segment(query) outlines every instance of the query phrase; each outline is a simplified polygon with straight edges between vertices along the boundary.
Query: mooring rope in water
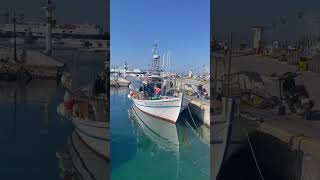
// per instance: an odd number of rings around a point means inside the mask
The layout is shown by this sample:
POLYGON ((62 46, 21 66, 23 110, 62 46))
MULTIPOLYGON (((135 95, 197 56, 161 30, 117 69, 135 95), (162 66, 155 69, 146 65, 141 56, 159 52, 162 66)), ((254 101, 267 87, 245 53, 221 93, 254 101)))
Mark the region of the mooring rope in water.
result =
POLYGON ((191 118, 196 128, 198 128, 194 120, 190 110, 189 105, 187 105, 188 110, 191 118))
POLYGON ((248 132, 247 134, 247 138, 251 152, 255 162, 257 168, 259 173, 262 180, 264 180, 264 178, 261 171, 260 167, 258 163, 253 149, 250 138, 248 132))

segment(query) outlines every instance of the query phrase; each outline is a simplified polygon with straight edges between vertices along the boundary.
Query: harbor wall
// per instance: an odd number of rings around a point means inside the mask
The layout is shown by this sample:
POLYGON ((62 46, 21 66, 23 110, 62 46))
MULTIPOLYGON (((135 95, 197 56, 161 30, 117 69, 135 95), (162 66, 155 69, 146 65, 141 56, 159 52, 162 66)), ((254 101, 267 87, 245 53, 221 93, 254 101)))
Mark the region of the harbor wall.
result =
POLYGON ((188 105, 190 109, 192 116, 197 118, 198 119, 202 121, 205 126, 210 127, 210 107, 209 103, 204 102, 199 99, 191 97, 187 96, 189 97, 184 97, 189 101, 190 101, 189 105, 188 105))
POLYGON ((294 132, 290 132, 282 128, 277 127, 266 122, 260 124, 259 128, 257 129, 260 135, 255 137, 256 141, 260 143, 256 146, 258 147, 269 154, 264 156, 260 155, 260 156, 266 164, 274 169, 279 171, 278 173, 282 175, 284 179, 301 180, 313 180, 320 179, 320 141, 317 139, 305 136, 294 132))
MULTIPOLYGON (((259 174, 256 173, 257 169, 248 141, 247 136, 243 136, 247 133, 250 138, 251 145, 261 171, 261 172, 265 179, 297 180, 316 180, 320 179, 320 141, 315 138, 307 137, 302 134, 294 132, 290 132, 284 128, 280 128, 265 121, 263 122, 257 122, 257 125, 255 129, 251 129, 251 131, 247 131, 246 125, 239 125, 246 129, 246 131, 240 130, 246 133, 238 134, 232 132, 233 135, 229 150, 229 157, 227 164, 236 164, 235 156, 248 157, 244 160, 250 162, 245 162, 239 163, 239 167, 232 167, 235 168, 243 168, 246 164, 251 164, 250 171, 254 171, 256 178, 259 178, 259 174)), ((232 129, 237 128, 237 131, 240 131, 238 126, 232 129)), ((241 173, 237 175, 241 175, 241 173)))

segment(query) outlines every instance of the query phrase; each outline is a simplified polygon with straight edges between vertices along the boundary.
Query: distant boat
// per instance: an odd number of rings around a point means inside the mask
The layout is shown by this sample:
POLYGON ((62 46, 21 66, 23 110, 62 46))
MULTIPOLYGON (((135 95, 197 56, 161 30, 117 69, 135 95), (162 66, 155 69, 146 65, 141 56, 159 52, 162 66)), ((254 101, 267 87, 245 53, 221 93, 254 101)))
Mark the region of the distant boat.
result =
POLYGON ((130 81, 122 77, 119 77, 117 74, 116 77, 112 75, 110 77, 110 86, 115 87, 129 87, 130 83, 130 81))

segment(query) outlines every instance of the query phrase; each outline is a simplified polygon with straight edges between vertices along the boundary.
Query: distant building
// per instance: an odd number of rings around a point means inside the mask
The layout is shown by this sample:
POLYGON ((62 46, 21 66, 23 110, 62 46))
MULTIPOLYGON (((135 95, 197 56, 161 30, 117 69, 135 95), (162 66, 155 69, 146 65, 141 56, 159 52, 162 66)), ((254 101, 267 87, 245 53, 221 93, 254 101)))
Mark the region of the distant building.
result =
POLYGON ((256 53, 260 53, 260 52, 262 49, 264 45, 264 41, 263 37, 264 33, 264 28, 261 26, 255 26, 253 30, 253 48, 258 52, 256 53))
MULTIPOLYGON (((102 27, 92 24, 54 24, 52 28, 52 37, 55 38, 66 38, 87 39, 109 39, 108 34, 104 33, 102 27)), ((29 33, 31 33, 33 37, 41 38, 45 38, 47 29, 46 28, 46 23, 38 22, 25 22, 23 23, 17 23, 16 26, 16 33, 18 37, 24 37, 29 33)), ((0 24, 0 37, 12 37, 13 31, 13 24, 0 24)))
POLYGON ((191 78, 192 78, 192 71, 190 69, 188 77, 191 78))

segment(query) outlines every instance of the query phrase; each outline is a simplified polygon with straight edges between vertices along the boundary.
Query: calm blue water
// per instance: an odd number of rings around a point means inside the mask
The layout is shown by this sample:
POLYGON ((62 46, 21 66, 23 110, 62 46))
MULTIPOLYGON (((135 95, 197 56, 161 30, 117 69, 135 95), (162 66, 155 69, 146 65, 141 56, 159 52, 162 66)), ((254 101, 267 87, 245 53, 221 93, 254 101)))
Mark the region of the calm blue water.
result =
POLYGON ((153 118, 144 114, 136 108, 132 109, 132 103, 127 97, 128 89, 111 89, 110 95, 111 105, 111 129, 110 133, 111 139, 111 180, 123 180, 127 179, 134 180, 174 180, 178 179, 189 180, 209 180, 210 171, 209 150, 209 129, 198 124, 191 126, 190 118, 187 112, 183 113, 176 126, 153 118), (165 127, 161 131, 158 127, 165 127))
MULTIPOLYGON (((70 121, 62 120, 57 114, 57 107, 63 100, 64 91, 57 85, 56 81, 34 80, 26 84, 18 82, 0 82, 0 154, 1 158, 0 165, 0 180, 8 179, 12 180, 29 179, 57 180, 61 179, 58 161, 56 157, 56 153, 62 150, 67 143, 68 139, 72 134, 74 127, 70 121)), ((83 56, 80 60, 80 77, 82 83, 87 82, 92 79, 92 74, 103 69, 103 57, 83 56)))

